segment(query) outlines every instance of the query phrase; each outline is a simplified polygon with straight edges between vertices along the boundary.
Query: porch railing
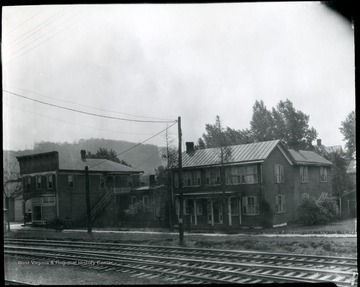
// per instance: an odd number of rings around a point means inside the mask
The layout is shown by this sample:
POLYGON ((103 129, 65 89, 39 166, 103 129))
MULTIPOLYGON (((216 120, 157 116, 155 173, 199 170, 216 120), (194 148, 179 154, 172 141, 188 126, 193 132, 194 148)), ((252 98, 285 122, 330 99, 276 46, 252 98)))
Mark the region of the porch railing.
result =
POLYGON ((90 216, 91 221, 94 221, 97 216, 101 213, 108 204, 110 201, 114 193, 112 189, 109 189, 106 193, 100 200, 96 205, 91 211, 90 216))

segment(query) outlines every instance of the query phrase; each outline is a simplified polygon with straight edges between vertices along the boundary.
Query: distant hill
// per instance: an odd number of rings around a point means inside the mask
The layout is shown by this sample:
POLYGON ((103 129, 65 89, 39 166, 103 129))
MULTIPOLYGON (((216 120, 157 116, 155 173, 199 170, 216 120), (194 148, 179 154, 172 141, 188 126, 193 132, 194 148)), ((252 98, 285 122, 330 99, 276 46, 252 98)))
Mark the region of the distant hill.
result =
POLYGON ((80 150, 84 149, 94 154, 100 148, 112 149, 118 154, 124 152, 124 154, 119 155, 118 158, 124 160, 135 168, 143 171, 147 174, 155 174, 155 169, 162 164, 160 152, 157 146, 149 144, 143 144, 135 147, 136 143, 118 140, 111 140, 105 139, 93 138, 91 139, 82 139, 76 142, 70 143, 64 143, 44 142, 36 143, 33 150, 3 151, 3 162, 11 163, 13 167, 15 163, 18 169, 16 156, 52 151, 57 151, 61 154, 65 154, 75 156, 80 156, 80 150), (133 148, 132 150, 128 151, 126 150, 133 148))

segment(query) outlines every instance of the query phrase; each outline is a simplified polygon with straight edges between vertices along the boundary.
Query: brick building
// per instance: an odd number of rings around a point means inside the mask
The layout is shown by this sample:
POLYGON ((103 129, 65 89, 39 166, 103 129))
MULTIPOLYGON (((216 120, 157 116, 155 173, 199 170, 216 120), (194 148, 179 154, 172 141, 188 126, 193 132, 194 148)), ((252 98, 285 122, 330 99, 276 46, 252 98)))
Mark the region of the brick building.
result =
POLYGON ((46 222, 56 218, 71 220, 74 225, 84 225, 86 221, 85 169, 87 165, 89 169, 91 217, 94 224, 101 226, 114 225, 118 224, 120 209, 119 211, 118 195, 129 193, 140 186, 140 175, 142 171, 109 160, 103 159, 85 158, 86 151, 82 150, 80 157, 69 157, 62 155, 55 151, 16 157, 20 165, 20 172, 23 182, 23 197, 25 202, 30 203, 32 218, 32 222, 46 222))
MULTIPOLYGON (((264 201, 271 210, 271 225, 285 224, 296 219, 297 215, 297 210, 303 199, 310 197, 316 199, 324 192, 332 193, 332 182, 331 167, 332 163, 314 152, 308 151, 287 149, 279 140, 224 147, 195 150, 193 143, 186 143, 187 147, 182 156, 183 167, 182 174, 182 187, 184 203, 184 225, 193 228, 218 229, 224 228, 231 229, 251 226, 256 227, 261 225, 265 212, 264 201)), ((179 182, 178 171, 173 169, 173 184, 176 213, 179 217, 179 182)))

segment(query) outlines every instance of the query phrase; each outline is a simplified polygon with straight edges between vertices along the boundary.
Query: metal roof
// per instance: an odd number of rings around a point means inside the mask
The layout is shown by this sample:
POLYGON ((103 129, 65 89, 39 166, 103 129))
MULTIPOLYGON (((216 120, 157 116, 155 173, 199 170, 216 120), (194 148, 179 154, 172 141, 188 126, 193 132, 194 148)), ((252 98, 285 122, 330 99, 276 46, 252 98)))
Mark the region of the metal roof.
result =
POLYGON ((89 167, 89 171, 114 172, 133 172, 138 173, 143 172, 136 169, 119 163, 104 159, 87 158, 84 160, 81 159, 81 157, 73 157, 59 156, 59 170, 79 170, 83 171, 85 169, 85 165, 89 167))
MULTIPOLYGON (((230 150, 230 158, 226 160, 226 163, 230 163, 239 162, 237 163, 246 162, 263 161, 268 157, 270 153, 280 142, 279 140, 275 140, 271 141, 262 142, 247 144, 229 146, 225 148, 230 150)), ((208 148, 198 150, 188 153, 184 152, 182 159, 182 167, 186 168, 187 167, 201 166, 216 165, 221 164, 221 148, 208 148)))
POLYGON ((332 165, 332 163, 313 151, 309 151, 299 150, 288 149, 290 153, 295 160, 296 164, 317 165, 332 165))

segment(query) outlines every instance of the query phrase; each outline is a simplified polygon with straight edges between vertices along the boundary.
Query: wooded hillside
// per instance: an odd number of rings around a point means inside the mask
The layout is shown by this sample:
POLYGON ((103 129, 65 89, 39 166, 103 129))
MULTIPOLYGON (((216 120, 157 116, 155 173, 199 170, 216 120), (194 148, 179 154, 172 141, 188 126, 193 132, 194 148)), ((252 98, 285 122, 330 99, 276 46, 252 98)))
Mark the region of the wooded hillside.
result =
POLYGON ((161 163, 159 149, 157 146, 149 144, 143 144, 133 148, 137 143, 118 140, 111 140, 105 139, 94 138, 90 139, 82 139, 76 142, 70 143, 64 143, 44 142, 36 143, 33 150, 7 151, 3 151, 3 157, 4 169, 8 163, 17 163, 16 156, 52 151, 57 151, 61 154, 70 155, 80 157, 80 150, 84 149, 85 150, 95 154, 99 148, 105 148, 109 150, 112 149, 119 155, 118 158, 125 161, 135 168, 143 171, 147 174, 155 174, 155 170, 161 163), (126 151, 132 148, 132 150, 126 151))

